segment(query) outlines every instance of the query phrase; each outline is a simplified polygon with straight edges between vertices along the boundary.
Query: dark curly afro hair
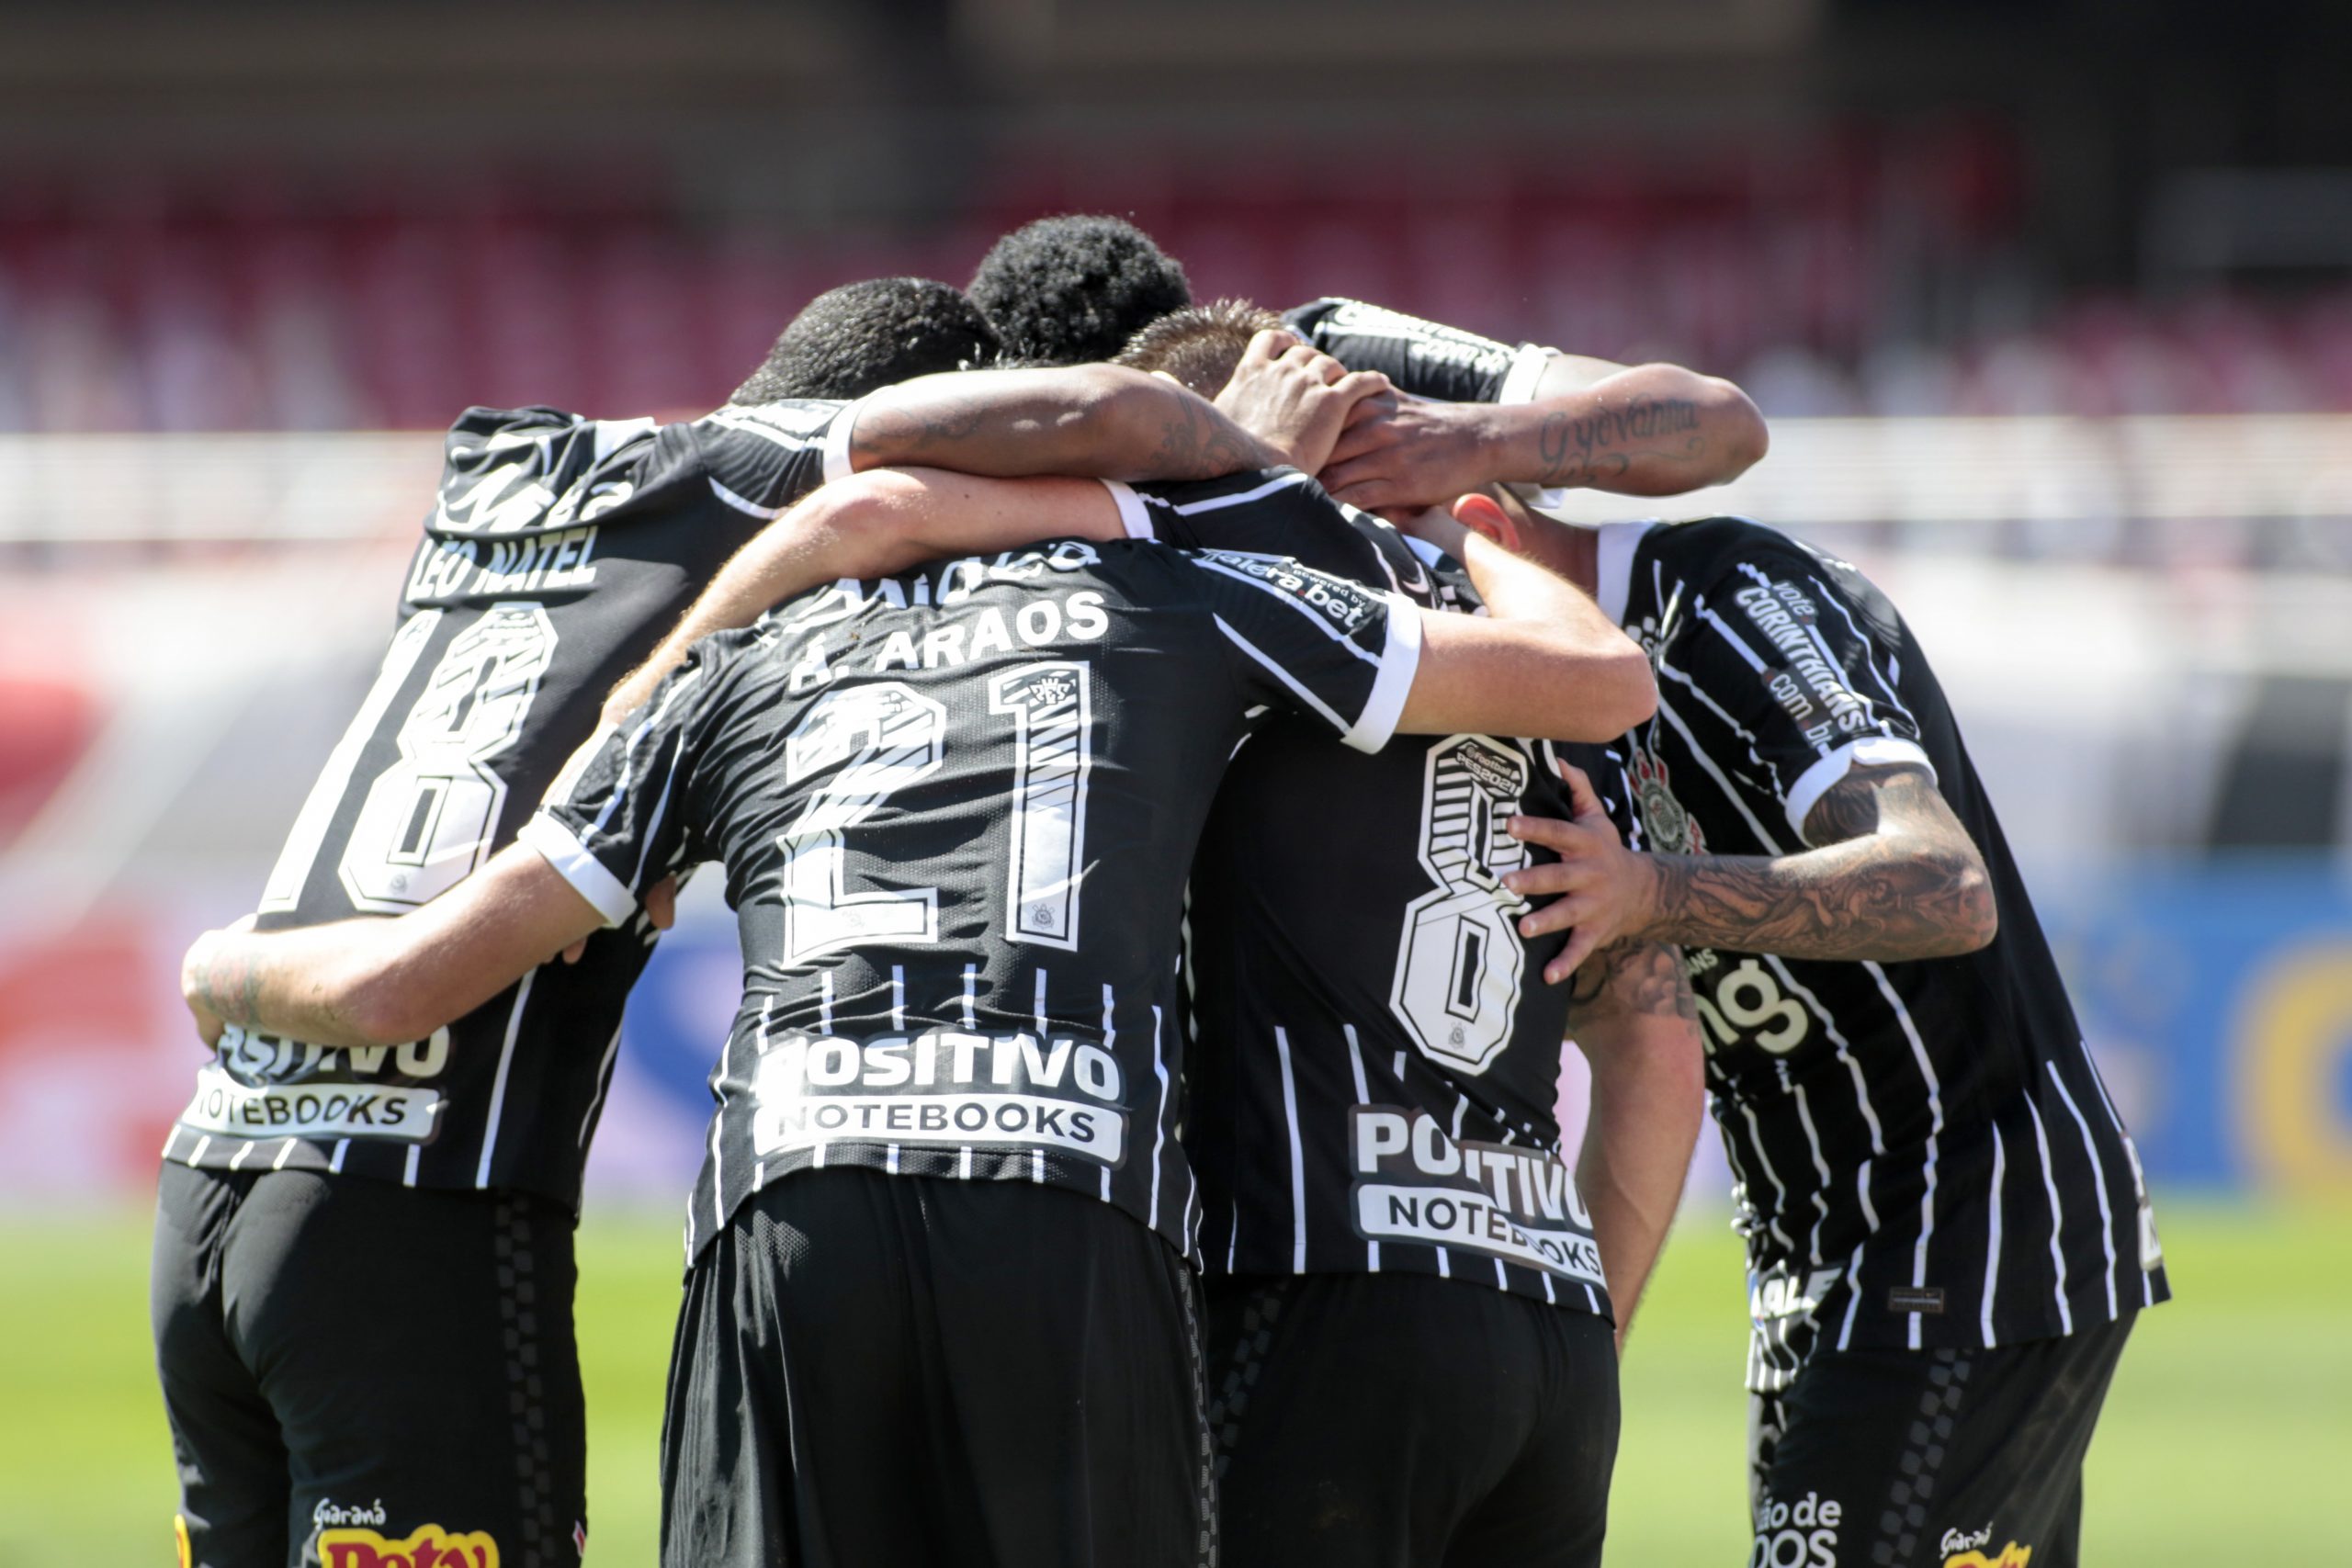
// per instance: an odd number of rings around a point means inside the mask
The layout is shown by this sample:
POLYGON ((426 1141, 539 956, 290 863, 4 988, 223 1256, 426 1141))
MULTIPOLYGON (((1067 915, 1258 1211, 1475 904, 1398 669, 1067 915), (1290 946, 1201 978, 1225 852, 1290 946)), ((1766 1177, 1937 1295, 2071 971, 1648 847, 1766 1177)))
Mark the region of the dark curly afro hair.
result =
POLYGON ((1122 350, 1135 333, 1159 317, 1191 304, 1190 284, 1182 266, 1134 224, 1117 217, 1065 214, 1039 220, 1001 236, 984 258, 969 287, 969 296, 997 326, 1008 361, 1035 365, 1070 365, 1108 360, 1122 350))
POLYGON ((963 292, 942 281, 891 276, 846 285, 824 292, 809 302, 778 337, 762 365, 732 395, 735 403, 755 403, 792 398, 851 399, 921 375, 982 367, 999 357, 999 335, 984 314, 963 292))

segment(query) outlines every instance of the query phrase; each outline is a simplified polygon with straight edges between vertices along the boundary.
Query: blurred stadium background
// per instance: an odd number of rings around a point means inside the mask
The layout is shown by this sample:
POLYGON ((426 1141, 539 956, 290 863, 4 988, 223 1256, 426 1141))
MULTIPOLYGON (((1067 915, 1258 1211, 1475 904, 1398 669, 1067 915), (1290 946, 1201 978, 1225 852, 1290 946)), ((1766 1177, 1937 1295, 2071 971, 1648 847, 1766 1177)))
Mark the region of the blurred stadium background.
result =
MULTIPOLYGON (((2183 1299, 2143 1330, 2092 1462, 2094 1562, 2352 1561, 2340 1499, 2352 1452, 2352 10, 2319 0, 865 0, 861 4, 172 6, 89 0, 73 8, 0 6, 0 1563, 164 1562, 171 1472, 143 1333, 144 1197, 197 1056, 175 988, 186 939, 246 908, 308 783, 369 678, 447 423, 468 403, 548 402, 601 415, 697 412, 720 400, 804 299, 832 283, 892 272, 963 281, 996 232, 1054 209, 1128 212, 1188 264, 1198 296, 1352 294, 1505 337, 1735 376, 1774 422, 1773 455, 1736 487, 1666 504, 1664 516, 1742 510, 1851 554, 1900 602, 1934 653, 2065 961, 2092 1044, 2143 1146, 2183 1299)), ((707 1065, 736 985, 726 915, 705 902, 640 988, 593 1177, 582 1311, 595 1412, 599 1561, 649 1561, 652 1431, 677 1261, 669 1217, 692 1172, 707 1065)), ((1632 1359, 1613 1562, 1728 1563, 1742 1551, 1738 1360, 1743 1291, 1711 1148, 1632 1359)))

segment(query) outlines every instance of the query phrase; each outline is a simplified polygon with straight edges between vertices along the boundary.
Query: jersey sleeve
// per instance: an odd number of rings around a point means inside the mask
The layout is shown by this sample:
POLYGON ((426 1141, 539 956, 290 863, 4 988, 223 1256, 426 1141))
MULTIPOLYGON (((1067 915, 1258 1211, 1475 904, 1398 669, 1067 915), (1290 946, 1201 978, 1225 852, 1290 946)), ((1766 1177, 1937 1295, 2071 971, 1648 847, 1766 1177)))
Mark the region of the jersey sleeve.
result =
POLYGON ((537 851, 601 913, 608 927, 620 925, 636 913, 645 889, 690 860, 702 858, 691 817, 692 736, 717 684, 715 643, 707 641, 690 649, 686 662, 666 678, 642 707, 600 735, 585 764, 567 773, 519 833, 517 840, 537 851))
POLYGON ((1448 559, 1378 518, 1332 499, 1311 477, 1293 468, 1250 471, 1213 480, 1126 486, 1111 483, 1132 536, 1153 538, 1182 549, 1234 551, 1283 556, 1331 576, 1403 595, 1417 604, 1438 608, 1448 601, 1429 563, 1448 559))
POLYGON ((696 454, 718 499, 752 516, 775 517, 824 481, 847 476, 851 471, 850 440, 855 425, 857 404, 820 400, 789 400, 754 405, 729 405, 684 427, 693 433, 696 454))
POLYGON ((1401 390, 1419 397, 1451 401, 1502 403, 1530 401, 1552 352, 1531 343, 1514 345, 1357 300, 1327 297, 1284 312, 1283 321, 1313 346, 1333 356, 1350 369, 1383 372, 1401 390))
POLYGON ((1420 649, 1420 610, 1400 594, 1322 573, 1288 558, 1238 551, 1200 550, 1185 558, 1196 576, 1228 666, 1250 705, 1283 708, 1328 727, 1335 737, 1359 750, 1378 751, 1393 735, 1418 666, 1420 649))
POLYGON ((1898 693, 1901 625, 1857 572, 1832 570, 1784 540, 1774 537, 1735 548, 1710 587, 1693 602, 1694 627, 1681 650, 1688 669, 1662 660, 1659 684, 1664 705, 1688 701, 1716 706, 1740 732, 1750 756, 1724 760, 1770 801, 1802 842, 1806 817, 1824 794, 1856 766, 1909 763, 1935 772, 1916 718, 1898 693))

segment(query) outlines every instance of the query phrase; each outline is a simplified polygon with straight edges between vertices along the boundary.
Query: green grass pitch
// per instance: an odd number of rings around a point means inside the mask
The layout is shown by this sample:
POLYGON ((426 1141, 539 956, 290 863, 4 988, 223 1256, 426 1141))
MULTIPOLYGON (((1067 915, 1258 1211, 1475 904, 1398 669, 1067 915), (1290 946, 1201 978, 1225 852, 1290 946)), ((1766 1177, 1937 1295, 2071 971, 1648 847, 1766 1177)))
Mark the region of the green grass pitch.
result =
MULTIPOLYGON (((2182 1299, 2147 1316, 2126 1356, 2090 1462, 2085 1555, 2093 1565, 2323 1564, 2352 1559, 2352 1213, 2171 1204, 2162 1207, 2168 1259, 2182 1299)), ((145 1313, 146 1221, 141 1215, 0 1221, 0 1567, 169 1564, 175 1482, 151 1366, 145 1313)), ((1736 1247, 1717 1217, 1686 1217, 1637 1325, 1624 1371, 1625 1427, 1611 1512, 1611 1568, 1732 1568, 1745 1561, 1741 1271, 1736 1247)), ((677 1291, 676 1225, 666 1218, 594 1220, 582 1234, 580 1324, 591 1416, 592 1562, 624 1568, 653 1562, 656 1443, 662 1371, 677 1291)))

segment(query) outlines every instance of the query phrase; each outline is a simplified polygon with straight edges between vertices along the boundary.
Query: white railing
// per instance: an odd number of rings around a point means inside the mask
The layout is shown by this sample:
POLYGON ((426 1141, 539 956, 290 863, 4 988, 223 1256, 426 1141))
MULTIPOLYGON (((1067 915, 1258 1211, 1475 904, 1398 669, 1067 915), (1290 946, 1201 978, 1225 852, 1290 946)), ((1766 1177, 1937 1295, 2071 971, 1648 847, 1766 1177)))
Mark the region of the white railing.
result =
MULTIPOLYGON (((1588 491, 1571 495, 1571 514, 1595 521, 1653 511, 1671 517, 1735 511, 1793 528, 1853 524, 1971 524, 2184 519, 2352 519, 2352 413, 2190 417, 1834 419, 1778 421, 1770 457, 1736 484, 1654 503, 1588 491)), ((356 540, 412 527, 429 503, 439 455, 437 432, 198 435, 0 435, 0 543, 119 544, 356 540)))

